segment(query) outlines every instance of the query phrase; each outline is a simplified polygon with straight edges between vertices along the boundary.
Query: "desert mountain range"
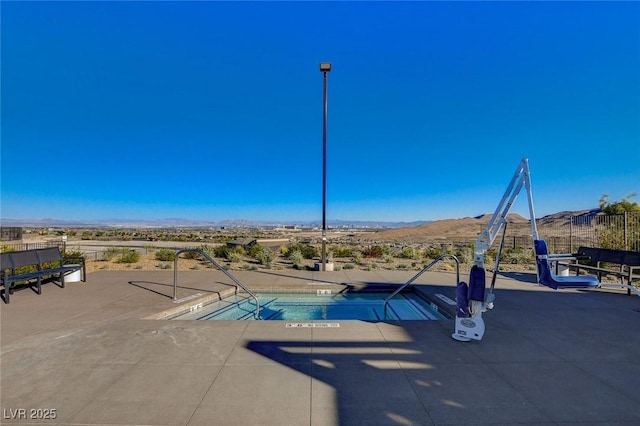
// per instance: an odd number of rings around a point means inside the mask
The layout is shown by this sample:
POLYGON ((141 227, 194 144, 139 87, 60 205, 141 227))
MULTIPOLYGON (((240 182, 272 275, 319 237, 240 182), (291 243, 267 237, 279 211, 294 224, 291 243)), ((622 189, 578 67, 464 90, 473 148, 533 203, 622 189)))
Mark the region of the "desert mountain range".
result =
MULTIPOLYGON (((419 242, 423 240, 436 238, 449 239, 476 237, 487 225, 493 214, 484 214, 480 216, 440 220, 411 227, 404 227, 379 231, 375 233, 376 237, 382 240, 410 240, 414 242, 419 242)), ((599 209, 576 211, 565 211, 545 216, 536 220, 538 229, 567 226, 572 217, 582 216, 588 218, 601 213, 599 209)), ((507 219, 511 234, 530 235, 530 220, 518 214, 508 214, 507 219)))

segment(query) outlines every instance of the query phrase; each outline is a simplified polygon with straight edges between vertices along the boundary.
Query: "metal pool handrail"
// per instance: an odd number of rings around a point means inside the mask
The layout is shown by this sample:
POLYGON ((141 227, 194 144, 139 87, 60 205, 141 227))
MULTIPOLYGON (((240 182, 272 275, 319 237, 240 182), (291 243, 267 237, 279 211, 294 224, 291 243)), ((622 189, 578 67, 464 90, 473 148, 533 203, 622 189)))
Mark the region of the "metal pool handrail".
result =
POLYGON ((235 277, 214 260, 212 257, 202 250, 198 249, 181 249, 176 252, 174 259, 174 278, 173 301, 177 300, 178 263, 178 258, 180 254, 187 252, 195 252, 200 254, 210 262, 253 298, 255 302, 256 306, 254 317, 257 321, 259 319, 260 307, 258 299, 255 294, 251 291, 235 277))
POLYGON ((411 284, 419 277, 437 263, 444 258, 450 257, 455 260, 456 264, 456 286, 460 280, 459 261, 456 256, 449 254, 444 254, 439 256, 435 259, 409 280, 407 282, 397 289, 389 296, 384 300, 384 304, 383 306, 386 313, 388 301, 391 299, 401 291, 411 284))

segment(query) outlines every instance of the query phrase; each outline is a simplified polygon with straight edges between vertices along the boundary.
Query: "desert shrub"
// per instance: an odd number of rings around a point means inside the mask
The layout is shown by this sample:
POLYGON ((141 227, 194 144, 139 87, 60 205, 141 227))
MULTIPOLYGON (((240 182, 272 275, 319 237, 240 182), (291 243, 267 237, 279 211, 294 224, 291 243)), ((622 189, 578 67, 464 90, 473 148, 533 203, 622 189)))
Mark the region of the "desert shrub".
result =
POLYGON ((362 263, 363 259, 363 256, 361 252, 359 251, 355 251, 353 254, 353 260, 354 262, 359 264, 362 263))
POLYGON ((230 261, 236 261, 239 257, 241 261, 246 253, 246 252, 242 247, 238 247, 218 246, 213 249, 215 257, 222 258, 226 259, 230 261))
MULTIPOLYGON (((506 264, 517 264, 519 265, 534 262, 533 251, 529 249, 522 249, 517 247, 513 248, 504 250, 502 255, 501 262, 504 262, 506 264)), ((487 263, 486 257, 484 262, 487 263)))
POLYGON ((263 265, 270 269, 272 265, 273 260, 276 258, 276 254, 273 250, 267 249, 265 248, 258 253, 256 259, 263 265))
POLYGON ((217 246, 213 248, 213 257, 222 258, 227 258, 229 251, 230 253, 230 249, 229 247, 225 245, 220 245, 222 246, 217 246))
POLYGON ((302 255, 304 259, 313 259, 319 255, 318 249, 314 246, 308 244, 294 243, 287 246, 287 252, 286 257, 290 258, 292 252, 299 251, 302 255))
POLYGON ((402 264, 398 264, 397 267, 399 269, 406 269, 409 267, 405 264, 401 263, 402 264))
POLYGON ((332 246, 333 256, 336 258, 347 258, 352 256, 354 251, 353 247, 335 246, 333 248, 332 246))
POLYGON ((123 263, 128 264, 137 263, 140 259, 140 253, 134 250, 128 250, 124 252, 123 252, 117 262, 119 263, 123 263))
POLYGON ((366 270, 368 271, 372 271, 378 269, 378 267, 377 263, 373 262, 372 263, 368 263, 366 266, 366 270))
POLYGON ((288 258, 296 269, 301 269, 303 266, 304 260, 304 256, 302 252, 298 249, 293 249, 288 251, 288 258))
POLYGON ((430 259, 434 259, 443 254, 444 254, 444 251, 440 248, 433 247, 429 247, 429 248, 425 250, 425 255, 424 253, 425 258, 430 259))
POLYGON ((625 232, 624 228, 615 226, 610 224, 608 224, 603 227, 596 230, 596 235, 599 246, 603 248, 612 249, 624 249, 625 245, 625 232))
POLYGON ((181 256, 186 259, 194 260, 199 259, 201 258, 201 254, 197 252, 193 251, 187 251, 189 252, 184 252, 181 256))
POLYGON ((244 260, 244 256, 240 251, 236 250, 230 250, 227 254, 227 260, 228 260, 233 263, 239 263, 243 261, 244 260))
POLYGON ((155 252, 155 260, 164 261, 173 261, 175 257, 176 252, 174 250, 168 249, 161 249, 155 252))
POLYGON ((84 255, 82 251, 77 249, 64 249, 66 250, 62 250, 61 255, 62 253, 63 258, 76 258, 83 257, 84 255))
POLYGON ((206 244, 204 244, 200 246, 199 249, 208 255, 212 257, 214 257, 216 256, 216 252, 215 247, 210 246, 206 244))
POLYGON ((111 261, 112 260, 116 257, 122 255, 124 252, 122 248, 114 247, 110 247, 102 253, 102 258, 107 261, 111 261))
POLYGON ((383 257, 383 261, 388 264, 390 264, 390 265, 394 263, 394 259, 393 255, 389 254, 384 254, 383 257))
POLYGON ((251 246, 246 249, 246 254, 250 257, 256 259, 257 259, 260 254, 264 249, 265 248, 261 246, 256 244, 251 246))
POLYGON ((154 245, 146 244, 142 247, 145 249, 145 253, 151 253, 155 252, 158 248, 154 245))
POLYGON ((350 263, 346 263, 343 265, 343 269, 348 270, 354 269, 355 268, 354 264, 350 263))
POLYGON ((165 263, 167 264, 158 264, 157 267, 164 270, 171 269, 172 269, 172 265, 169 263, 165 263))
POLYGON ((399 259, 400 258, 409 259, 416 259, 419 257, 416 249, 412 247, 404 247, 398 254, 399 259))
POLYGON ((473 248, 471 247, 458 247, 455 253, 454 254, 458 259, 461 264, 464 264, 473 262, 473 248))
POLYGON ((372 245, 371 246, 367 246, 362 249, 362 256, 369 258, 377 258, 381 257, 385 254, 389 254, 390 250, 388 246, 372 245))

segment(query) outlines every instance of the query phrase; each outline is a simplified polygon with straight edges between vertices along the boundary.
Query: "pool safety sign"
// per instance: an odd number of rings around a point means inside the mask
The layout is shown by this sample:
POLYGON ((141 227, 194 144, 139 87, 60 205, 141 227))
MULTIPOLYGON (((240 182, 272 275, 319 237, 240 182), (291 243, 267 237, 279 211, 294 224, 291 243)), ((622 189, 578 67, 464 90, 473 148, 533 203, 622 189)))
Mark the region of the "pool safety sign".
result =
POLYGON ((340 327, 340 323, 286 323, 286 328, 338 328, 340 327))

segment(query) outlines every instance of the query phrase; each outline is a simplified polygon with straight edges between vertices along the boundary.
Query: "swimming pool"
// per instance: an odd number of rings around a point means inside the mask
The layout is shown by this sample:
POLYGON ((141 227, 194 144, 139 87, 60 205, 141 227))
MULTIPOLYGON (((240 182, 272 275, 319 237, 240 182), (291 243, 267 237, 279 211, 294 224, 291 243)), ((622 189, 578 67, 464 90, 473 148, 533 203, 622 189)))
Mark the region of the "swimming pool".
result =
MULTIPOLYGON (((260 306, 260 319, 265 320, 424 320, 438 320, 448 318, 435 305, 413 291, 399 294, 389 301, 385 313, 384 300, 391 294, 387 292, 347 292, 332 294, 320 290, 315 293, 257 293, 260 306)), ((190 307, 189 311, 173 318, 177 320, 254 320, 255 304, 254 299, 235 295, 207 305, 197 304, 190 307)))

